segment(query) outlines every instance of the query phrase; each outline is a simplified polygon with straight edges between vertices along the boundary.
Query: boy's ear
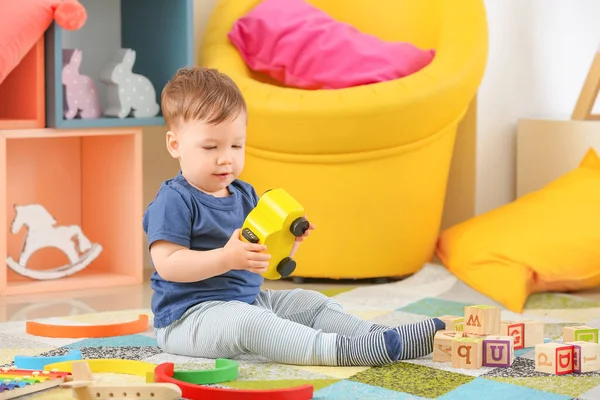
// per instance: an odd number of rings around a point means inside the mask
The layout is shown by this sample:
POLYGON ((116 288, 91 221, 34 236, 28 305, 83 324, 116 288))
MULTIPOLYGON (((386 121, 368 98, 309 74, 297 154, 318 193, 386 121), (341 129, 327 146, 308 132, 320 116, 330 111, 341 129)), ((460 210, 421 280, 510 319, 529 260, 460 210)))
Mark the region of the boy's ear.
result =
POLYGON ((167 149, 171 155, 172 157, 177 159, 180 157, 179 154, 179 143, 178 139, 177 134, 169 130, 166 134, 166 143, 167 149))

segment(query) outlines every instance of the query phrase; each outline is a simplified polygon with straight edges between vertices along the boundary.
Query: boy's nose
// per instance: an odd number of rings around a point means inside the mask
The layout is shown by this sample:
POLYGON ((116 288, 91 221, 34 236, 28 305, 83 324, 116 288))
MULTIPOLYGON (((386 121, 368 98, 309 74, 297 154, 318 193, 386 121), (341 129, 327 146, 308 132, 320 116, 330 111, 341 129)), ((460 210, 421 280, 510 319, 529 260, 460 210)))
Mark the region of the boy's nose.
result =
POLYGON ((218 160, 218 164, 221 165, 230 164, 231 162, 231 157, 230 157, 227 155, 221 155, 218 160))

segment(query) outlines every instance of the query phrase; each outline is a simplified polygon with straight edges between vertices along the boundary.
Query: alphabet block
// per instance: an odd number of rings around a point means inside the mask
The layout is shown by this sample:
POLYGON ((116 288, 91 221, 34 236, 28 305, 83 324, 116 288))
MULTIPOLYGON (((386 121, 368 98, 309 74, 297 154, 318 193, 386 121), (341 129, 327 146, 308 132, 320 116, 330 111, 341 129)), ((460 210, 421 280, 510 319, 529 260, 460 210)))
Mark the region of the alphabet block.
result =
POLYGON ((482 367, 482 356, 483 338, 458 337, 453 339, 452 344, 452 367, 455 368, 474 369, 478 369, 482 367))
POLYGON ((494 367, 510 367, 514 361, 514 336, 488 336, 483 341, 483 366, 494 367))
POLYGON ((524 321, 524 347, 534 347, 539 344, 544 344, 544 323, 540 321, 529 320, 524 321))
POLYGON ((467 333, 482 335, 496 335, 500 333, 500 321, 501 323, 500 314, 500 308, 495 306, 475 305, 477 306, 465 306, 465 321, 464 332, 467 333))
POLYGON ((444 316, 437 317, 446 324, 446 330, 455 331, 464 331, 464 317, 455 316, 449 315, 444 315, 444 316))
POLYGON ((514 336, 514 349, 517 350, 525 348, 525 325, 523 321, 501 321, 501 330, 501 335, 514 336))
POLYGON ((554 343, 544 343, 535 346, 535 370, 544 373, 560 375, 572 373, 574 370, 574 346, 570 344, 554 343))
POLYGON ((593 328, 585 325, 576 326, 566 327, 563 328, 563 341, 568 342, 581 341, 598 343, 598 328, 593 328))
POLYGON ((585 373, 600 370, 600 346, 598 343, 579 341, 565 343, 573 346, 574 348, 573 365, 573 372, 578 373, 585 373))
POLYGON ((441 330, 435 333, 434 339, 433 360, 435 362, 450 362, 452 358, 452 340, 456 337, 463 337, 463 332, 460 332, 448 330, 441 330))

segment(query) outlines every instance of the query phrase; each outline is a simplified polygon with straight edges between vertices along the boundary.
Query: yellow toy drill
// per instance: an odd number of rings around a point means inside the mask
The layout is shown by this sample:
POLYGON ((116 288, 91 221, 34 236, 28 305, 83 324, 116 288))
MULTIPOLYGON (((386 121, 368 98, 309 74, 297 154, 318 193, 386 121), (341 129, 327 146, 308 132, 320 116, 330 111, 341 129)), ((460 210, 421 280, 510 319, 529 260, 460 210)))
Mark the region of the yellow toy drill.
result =
POLYGON ((302 236, 309 226, 309 222, 304 216, 304 208, 290 195, 283 189, 268 189, 259 200, 257 205, 248 215, 242 226, 241 239, 253 243, 259 243, 267 246, 267 251, 271 256, 270 263, 267 271, 262 274, 265 279, 275 280, 291 275, 296 267, 296 262, 290 257, 290 253, 297 237, 302 236))

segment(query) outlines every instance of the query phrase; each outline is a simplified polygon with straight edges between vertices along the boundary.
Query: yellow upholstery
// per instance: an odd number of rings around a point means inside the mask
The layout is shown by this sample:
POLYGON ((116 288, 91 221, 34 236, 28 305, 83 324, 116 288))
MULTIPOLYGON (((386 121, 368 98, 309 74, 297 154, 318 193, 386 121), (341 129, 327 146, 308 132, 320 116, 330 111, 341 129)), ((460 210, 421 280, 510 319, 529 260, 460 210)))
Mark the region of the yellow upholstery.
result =
POLYGON ((571 291, 591 288, 600 285, 600 215, 598 211, 600 203, 600 157, 590 148, 579 167, 565 174, 541 189, 448 229, 440 236, 437 252, 446 267, 461 280, 478 291, 493 299, 511 311, 521 313, 531 293, 551 291, 571 291))
POLYGON ((374 1, 308 0, 337 20, 350 23, 365 33, 373 34, 384 40, 407 41, 425 49, 434 48, 437 54, 432 63, 416 74, 397 80, 345 89, 312 91, 282 87, 249 70, 233 45, 228 41, 227 34, 235 21, 253 8, 260 0, 222 0, 217 5, 209 21, 200 51, 199 64, 216 68, 230 75, 238 84, 245 95, 249 110, 246 168, 241 178, 252 183, 260 194, 270 188, 283 187, 304 206, 310 219, 317 227, 295 256, 298 266, 294 275, 306 277, 359 278, 408 275, 415 272, 432 257, 439 229, 456 129, 483 76, 487 55, 487 26, 483 0, 384 0, 374 1))

